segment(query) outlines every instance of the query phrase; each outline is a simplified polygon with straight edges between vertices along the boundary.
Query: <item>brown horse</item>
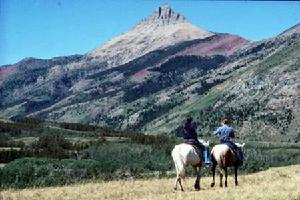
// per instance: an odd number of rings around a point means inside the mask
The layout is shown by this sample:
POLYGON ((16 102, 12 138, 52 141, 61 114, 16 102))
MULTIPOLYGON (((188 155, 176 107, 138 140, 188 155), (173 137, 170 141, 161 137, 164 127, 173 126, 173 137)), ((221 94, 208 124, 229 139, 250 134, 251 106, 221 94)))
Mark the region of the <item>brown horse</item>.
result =
MULTIPOLYGON (((225 144, 221 144, 214 146, 214 147, 211 152, 212 164, 213 182, 211 183, 211 187, 214 187, 215 183, 215 170, 217 165, 219 166, 220 170, 220 187, 223 187, 223 176, 225 176, 225 187, 227 187, 227 179, 228 173, 227 168, 230 167, 234 167, 235 177, 235 184, 237 187, 238 183, 237 176, 237 172, 239 164, 239 162, 234 152, 225 144)), ((240 148, 244 147, 245 143, 241 144, 236 143, 239 149, 240 148)))

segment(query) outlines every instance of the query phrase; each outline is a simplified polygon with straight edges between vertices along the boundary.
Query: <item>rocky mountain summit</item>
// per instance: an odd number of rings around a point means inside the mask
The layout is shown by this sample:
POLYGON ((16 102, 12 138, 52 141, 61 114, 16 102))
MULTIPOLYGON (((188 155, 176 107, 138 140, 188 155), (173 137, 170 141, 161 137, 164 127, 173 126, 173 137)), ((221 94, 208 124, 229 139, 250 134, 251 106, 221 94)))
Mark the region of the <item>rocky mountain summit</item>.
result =
POLYGON ((27 58, 13 65, 0 67, 0 117, 33 117, 62 122, 73 122, 94 124, 111 127, 115 129, 131 129, 153 134, 181 134, 182 122, 187 115, 193 115, 200 134, 210 136, 221 118, 229 118, 244 139, 288 141, 296 141, 300 139, 300 109, 300 79, 300 39, 299 24, 276 37, 256 42, 251 42, 239 36, 228 34, 210 32, 194 26, 184 16, 173 11, 168 5, 159 8, 129 31, 112 39, 102 46, 83 55, 77 55, 45 59, 27 58))
POLYGON ((147 18, 142 21, 132 29, 125 33, 112 39, 100 47, 95 49, 88 53, 88 56, 92 57, 96 61, 107 62, 108 67, 113 67, 124 64, 149 52, 185 41, 205 38, 214 34, 195 26, 186 20, 184 16, 173 11, 169 6, 166 5, 159 8, 147 18))
POLYGON ((187 21, 187 19, 182 15, 172 10, 170 6, 166 4, 161 7, 160 7, 149 16, 143 20, 141 21, 139 25, 143 25, 148 24, 155 26, 162 26, 171 24, 182 23, 186 23, 187 21))

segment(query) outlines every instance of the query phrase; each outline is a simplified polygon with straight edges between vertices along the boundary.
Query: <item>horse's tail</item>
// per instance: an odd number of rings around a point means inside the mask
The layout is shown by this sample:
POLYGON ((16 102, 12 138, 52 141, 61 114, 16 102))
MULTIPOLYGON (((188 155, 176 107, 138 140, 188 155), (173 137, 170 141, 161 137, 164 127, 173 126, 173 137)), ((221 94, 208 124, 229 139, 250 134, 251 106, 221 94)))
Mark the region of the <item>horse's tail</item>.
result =
POLYGON ((183 179, 185 178, 185 172, 184 163, 181 156, 180 155, 180 148, 177 144, 172 151, 172 157, 175 165, 177 176, 178 178, 178 176, 183 179))
POLYGON ((216 162, 216 159, 214 155, 214 149, 212 149, 211 152, 210 157, 212 162, 216 162))

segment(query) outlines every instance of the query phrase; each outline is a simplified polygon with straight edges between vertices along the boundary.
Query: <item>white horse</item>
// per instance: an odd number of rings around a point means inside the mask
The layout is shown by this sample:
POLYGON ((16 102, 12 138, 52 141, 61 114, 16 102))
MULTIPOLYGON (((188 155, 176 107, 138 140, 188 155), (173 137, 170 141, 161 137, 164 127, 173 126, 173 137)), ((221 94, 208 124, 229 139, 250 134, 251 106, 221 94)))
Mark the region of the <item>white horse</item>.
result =
MULTIPOLYGON (((213 181, 211 184, 211 187, 214 187, 215 183, 215 170, 217 165, 219 166, 220 172, 220 187, 224 186, 223 185, 222 181, 224 175, 225 177, 225 187, 227 187, 227 178, 228 174, 227 169, 229 167, 234 167, 235 177, 235 184, 237 187, 238 183, 237 176, 237 172, 239 164, 239 162, 233 150, 229 148, 226 144, 219 144, 214 146, 211 152, 212 165, 213 181)), ((244 147, 245 143, 241 144, 237 143, 235 143, 237 147, 242 149, 244 147)))
MULTIPOLYGON (((200 155, 199 157, 199 153, 192 145, 183 143, 182 144, 176 145, 172 151, 172 157, 174 162, 177 175, 174 189, 177 190, 177 189, 178 182, 181 188, 181 191, 184 191, 182 185, 181 180, 184 180, 185 176, 185 166, 187 165, 191 165, 194 169, 197 176, 194 186, 195 190, 200 190, 200 181, 201 175, 200 173, 202 165, 202 153, 200 149, 200 155)), ((202 141, 204 140, 199 140, 204 146, 208 147, 209 145, 209 140, 208 142, 202 141)))

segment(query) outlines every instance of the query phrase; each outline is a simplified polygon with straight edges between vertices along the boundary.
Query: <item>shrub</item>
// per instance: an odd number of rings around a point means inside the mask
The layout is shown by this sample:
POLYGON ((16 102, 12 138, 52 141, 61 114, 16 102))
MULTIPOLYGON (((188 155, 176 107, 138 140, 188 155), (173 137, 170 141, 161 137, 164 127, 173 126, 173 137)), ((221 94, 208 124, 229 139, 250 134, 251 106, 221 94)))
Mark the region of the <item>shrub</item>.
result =
POLYGON ((22 158, 9 163, 4 168, 0 170, 0 182, 1 188, 6 188, 10 187, 17 188, 48 186, 62 185, 75 183, 83 181, 87 179, 91 179, 98 178, 102 176, 101 163, 96 161, 90 160, 69 160, 67 159, 63 160, 40 158, 22 158))
POLYGON ((68 156, 68 150, 72 148, 72 143, 67 140, 64 137, 60 136, 44 135, 46 136, 41 136, 35 145, 35 147, 38 151, 39 152, 39 156, 44 156, 54 158, 60 158, 60 159, 69 157, 68 156))

